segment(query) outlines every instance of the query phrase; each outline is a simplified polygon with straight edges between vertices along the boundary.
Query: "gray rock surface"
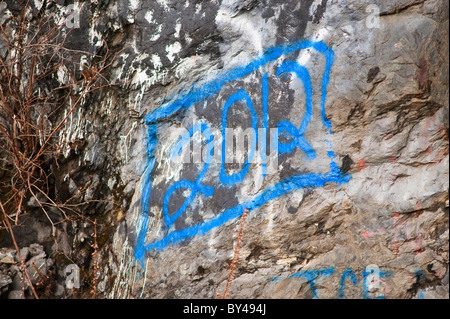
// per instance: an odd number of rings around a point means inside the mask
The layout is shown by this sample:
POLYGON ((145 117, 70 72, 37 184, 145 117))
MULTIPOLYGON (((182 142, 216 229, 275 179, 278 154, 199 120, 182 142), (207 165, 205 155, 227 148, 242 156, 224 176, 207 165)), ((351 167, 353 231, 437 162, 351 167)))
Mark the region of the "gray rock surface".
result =
MULTIPOLYGON (((238 237, 241 216, 248 207, 235 274, 229 292, 229 298, 448 298, 449 156, 448 1, 426 0, 371 1, 241 1, 115 0, 84 3, 80 17, 80 28, 68 35, 67 44, 94 54, 104 53, 105 45, 118 55, 104 76, 115 85, 92 95, 73 115, 60 134, 61 144, 84 142, 61 162, 61 188, 72 195, 81 193, 84 201, 94 201, 82 213, 89 218, 66 220, 53 228, 42 217, 24 216, 23 223, 29 228, 16 230, 28 267, 31 261, 46 275, 50 270, 58 284, 52 291, 59 297, 88 297, 95 277, 97 296, 109 298, 215 298, 218 289, 223 292, 238 237), (206 122, 217 141, 220 137, 224 119, 229 128, 275 128, 286 120, 296 127, 278 141, 286 146, 298 135, 293 149, 278 156, 275 169, 266 171, 259 146, 242 179, 225 177, 242 171, 243 163, 222 165, 221 147, 203 175, 204 162, 182 163, 172 161, 180 129, 206 122), (73 263, 84 269, 81 289, 65 290, 66 267, 73 263), (94 259, 94 232, 100 249, 94 259), (311 86, 311 110, 308 105, 308 78, 311 86), (323 82, 329 66, 329 82, 323 82), (226 103, 231 107, 223 116, 226 103)), ((6 272, 6 253, 0 252, 0 288, 10 286, 9 297, 22 297, 18 273, 11 277, 6 272)), ((57 15, 65 12, 66 2, 57 2, 47 9, 57 15)), ((8 238, 0 233, 0 246, 13 248, 8 238)), ((30 268, 33 284, 39 280, 37 272, 30 268)), ((198 131, 191 140, 202 141, 198 131)), ((93 62, 92 56, 86 55, 81 60, 93 62)), ((32 199, 30 208, 39 209, 32 199)))
MULTIPOLYGON (((31 297, 31 289, 28 281, 22 271, 21 263, 15 250, 2 248, 0 257, 5 256, 0 261, 0 298, 19 299, 24 298, 23 291, 25 291, 25 298, 31 297)), ((44 251, 44 247, 38 243, 34 243, 29 246, 20 249, 20 257, 24 260, 28 275, 32 284, 38 289, 43 286, 46 287, 52 287, 53 283, 50 279, 52 270, 54 267, 54 260, 48 257, 44 251)), ((51 295, 44 295, 48 297, 51 295)))
POLYGON ((2 288, 10 284, 11 282, 12 284, 12 279, 8 276, 6 275, 0 274, 0 288, 2 288))

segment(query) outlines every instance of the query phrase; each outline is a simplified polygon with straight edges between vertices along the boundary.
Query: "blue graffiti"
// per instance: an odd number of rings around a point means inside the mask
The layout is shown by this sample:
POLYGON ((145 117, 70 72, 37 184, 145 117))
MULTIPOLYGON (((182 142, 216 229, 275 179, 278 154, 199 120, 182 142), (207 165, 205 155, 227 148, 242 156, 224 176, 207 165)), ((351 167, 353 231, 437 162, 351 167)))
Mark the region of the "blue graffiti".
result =
POLYGON ((326 269, 314 270, 302 270, 293 274, 289 276, 289 278, 302 277, 306 279, 310 287, 310 289, 312 293, 313 299, 317 299, 318 298, 317 293, 317 288, 315 283, 319 278, 323 277, 327 277, 333 274, 335 270, 334 271, 334 267, 330 267, 326 269))
POLYGON ((357 279, 355 274, 352 269, 348 268, 346 269, 345 269, 342 275, 340 280, 339 291, 339 299, 344 299, 345 281, 348 276, 354 285, 356 286, 357 284, 357 279))
MULTIPOLYGON (((328 148, 327 155, 330 161, 328 173, 305 173, 288 177, 268 187, 258 195, 233 207, 226 209, 213 218, 180 230, 172 230, 162 238, 152 243, 145 243, 150 213, 149 205, 153 182, 151 175, 155 165, 155 151, 158 144, 158 131, 164 121, 197 103, 212 97, 219 92, 225 84, 244 77, 283 56, 296 51, 311 48, 325 56, 325 69, 322 77, 321 100, 321 111, 322 121, 328 135, 332 135, 331 124, 325 113, 326 94, 331 69, 334 59, 334 52, 324 42, 302 41, 271 48, 258 58, 245 66, 234 69, 201 86, 196 84, 174 101, 164 104, 145 117, 145 122, 148 127, 147 134, 147 151, 148 159, 143 178, 142 203, 142 212, 137 224, 137 239, 135 247, 135 258, 141 261, 146 251, 163 249, 167 246, 204 234, 213 229, 241 216, 245 208, 250 213, 269 201, 296 190, 308 187, 321 187, 328 183, 336 183, 340 185, 348 182, 351 176, 342 174, 337 164, 330 140, 326 140, 328 148)), ((286 61, 277 68, 277 76, 281 77, 288 73, 293 73, 302 81, 306 97, 306 109, 304 117, 298 127, 286 120, 280 122, 277 126, 281 133, 292 140, 288 143, 278 143, 279 153, 288 153, 297 148, 302 150, 309 159, 316 158, 316 152, 305 139, 304 132, 312 117, 312 85, 308 70, 294 61, 286 61)), ((213 195, 215 188, 202 184, 203 179, 209 167, 211 149, 208 149, 208 160, 195 181, 182 180, 171 185, 165 193, 162 205, 164 221, 169 228, 185 211, 199 195, 208 197, 213 195), (173 214, 169 214, 169 202, 175 191, 185 189, 190 191, 181 207, 173 214)), ((262 76, 262 106, 263 112, 261 137, 255 134, 249 143, 251 149, 244 164, 239 172, 229 175, 225 171, 223 157, 226 152, 222 148, 222 163, 220 171, 220 182, 228 186, 241 182, 247 174, 258 140, 266 140, 268 121, 268 97, 269 93, 268 74, 262 76)), ((252 129, 257 132, 258 119, 251 98, 245 90, 241 89, 229 97, 223 108, 222 117, 222 138, 227 122, 228 112, 235 102, 244 101, 250 113, 252 129)), ((209 143, 213 138, 206 123, 199 123, 190 128, 188 133, 179 140, 172 153, 173 156, 179 155, 183 146, 188 142, 194 133, 201 132, 209 143)), ((262 162, 262 173, 265 178, 267 171, 267 161, 265 143, 260 148, 262 162)))
POLYGON ((227 117, 229 109, 234 103, 240 100, 244 100, 250 111, 252 122, 252 127, 254 130, 255 134, 252 134, 251 148, 250 153, 245 161, 244 165, 240 171, 232 175, 227 175, 225 168, 226 144, 222 142, 222 162, 220 174, 220 180, 223 184, 228 185, 234 184, 243 180, 245 176, 248 172, 250 166, 250 162, 254 155, 256 147, 256 143, 258 138, 257 127, 257 116, 253 104, 249 95, 245 90, 241 89, 230 97, 226 102, 224 106, 222 118, 222 137, 225 141, 225 132, 227 125, 227 117))
POLYGON ((311 79, 308 70, 294 61, 285 61, 277 70, 277 75, 281 76, 286 72, 293 72, 301 79, 304 85, 306 96, 306 109, 304 118, 298 130, 290 121, 282 121, 277 125, 282 135, 283 134, 287 133, 293 137, 293 141, 286 144, 280 143, 278 149, 280 153, 287 153, 298 147, 304 151, 307 155, 307 157, 312 159, 316 157, 316 153, 303 137, 304 132, 312 117, 312 90, 311 79))
MULTIPOLYGON (((318 289, 316 283, 319 279, 324 279, 338 273, 336 272, 334 267, 328 267, 330 268, 306 270, 301 270, 286 277, 280 276, 271 277, 271 281, 277 281, 288 278, 305 278, 308 284, 313 298, 318 299, 318 289)), ((345 285, 346 280, 349 279, 356 288, 358 285, 358 278, 355 272, 350 268, 346 268, 340 275, 338 294, 338 299, 344 299, 345 285)), ((371 299, 369 295, 369 288, 368 279, 375 274, 374 269, 370 269, 370 272, 365 269, 360 272, 359 278, 360 276, 362 284, 362 299, 371 299)), ((384 282, 386 277, 392 276, 392 272, 388 271, 377 270, 376 275, 376 280, 380 280, 384 282)), ((377 299, 385 299, 384 294, 377 297, 377 299)))
POLYGON ((420 289, 419 290, 419 291, 417 295, 416 299, 425 299, 426 296, 425 291, 426 290, 420 289))
POLYGON ((181 111, 189 108, 196 103, 209 98, 220 91, 224 85, 230 82, 243 77, 259 69, 263 66, 283 56, 299 50, 307 49, 311 48, 324 55, 326 63, 322 81, 322 97, 321 104, 323 121, 327 129, 331 132, 331 124, 326 117, 325 110, 326 92, 329 80, 329 76, 334 59, 334 52, 322 41, 317 42, 305 40, 300 42, 290 43, 283 45, 270 48, 260 57, 245 66, 234 69, 227 72, 223 75, 212 81, 199 87, 195 86, 180 98, 173 102, 165 104, 152 112, 145 117, 145 123, 148 125, 156 124, 162 120, 168 118, 181 111))
POLYGON ((207 156, 204 166, 196 181, 194 182, 186 180, 178 181, 169 188, 164 197, 163 206, 163 217, 167 226, 170 227, 194 200, 198 193, 204 194, 206 197, 211 196, 214 192, 214 188, 204 185, 201 183, 208 169, 212 159, 212 154, 213 148, 211 143, 214 137, 211 133, 209 127, 206 123, 198 123, 189 129, 187 134, 183 136, 174 148, 174 153, 179 154, 185 144, 189 142, 189 138, 193 136, 198 131, 202 132, 207 138, 208 143, 207 156), (190 190, 190 194, 179 209, 173 214, 169 216, 168 208, 170 199, 173 193, 180 189, 186 189, 190 190))
MULTIPOLYGON (((414 277, 415 283, 419 283, 423 282, 426 278, 426 275, 424 271, 419 269, 414 272, 414 277)), ((416 296, 416 299, 425 299, 425 290, 423 289, 419 289, 416 296)))

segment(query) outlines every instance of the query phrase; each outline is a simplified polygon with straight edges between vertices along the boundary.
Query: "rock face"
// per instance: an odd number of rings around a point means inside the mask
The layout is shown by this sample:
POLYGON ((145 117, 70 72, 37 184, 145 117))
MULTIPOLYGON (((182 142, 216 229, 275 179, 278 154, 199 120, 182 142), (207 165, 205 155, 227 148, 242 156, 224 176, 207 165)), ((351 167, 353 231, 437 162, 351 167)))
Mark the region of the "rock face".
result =
MULTIPOLYGON (((407 0, 362 2, 358 1, 305 1, 251 0, 193 1, 164 0, 150 1, 115 0, 78 4, 80 26, 68 36, 68 44, 97 55, 107 47, 118 54, 105 76, 115 85, 96 93, 71 115, 71 121, 60 134, 62 143, 83 141, 83 145, 62 162, 61 186, 72 194, 85 187, 84 201, 102 201, 88 206, 85 212, 97 225, 83 221, 66 222, 54 230, 41 218, 23 217, 30 231, 17 230, 18 243, 58 275, 52 289, 55 296, 88 297, 90 278, 95 277, 96 295, 108 298, 213 298, 226 292, 229 298, 448 298, 449 156, 448 2, 407 0), (63 288, 68 263, 86 270, 79 293, 63 288), (43 245, 47 253, 32 254, 35 241, 43 245), (92 258, 94 234, 98 237, 98 251, 92 258), (225 292, 230 268, 235 272, 225 292)), ((14 281, 6 269, 6 254, 0 254, 0 290, 15 295, 14 281)), ((54 1, 47 9, 56 14, 67 12, 67 1, 54 1)), ((0 246, 11 246, 6 234, 0 234, 0 246)))

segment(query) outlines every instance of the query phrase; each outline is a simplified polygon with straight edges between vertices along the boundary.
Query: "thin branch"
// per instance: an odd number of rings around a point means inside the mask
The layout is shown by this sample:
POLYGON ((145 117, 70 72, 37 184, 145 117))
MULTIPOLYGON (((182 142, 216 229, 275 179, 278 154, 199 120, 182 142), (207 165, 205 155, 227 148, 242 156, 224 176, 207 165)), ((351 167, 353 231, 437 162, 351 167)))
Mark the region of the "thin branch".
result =
POLYGON ((40 299, 39 298, 33 285, 26 266, 25 261, 22 257, 20 253, 20 250, 17 244, 13 231, 11 224, 9 222, 8 217, 3 205, 2 204, 0 200, 0 207, 5 218, 3 220, 10 234, 15 248, 17 253, 17 256, 21 264, 22 273, 24 274, 26 278, 34 296, 36 299, 40 299))
POLYGON ((227 269, 229 269, 225 287, 223 294, 220 297, 220 284, 219 284, 216 295, 216 299, 224 299, 228 297, 230 293, 230 288, 235 275, 235 271, 239 257, 240 250, 242 247, 242 239, 244 227, 244 223, 246 219, 249 211, 245 208, 240 221, 240 226, 238 230, 238 234, 232 261, 227 269))

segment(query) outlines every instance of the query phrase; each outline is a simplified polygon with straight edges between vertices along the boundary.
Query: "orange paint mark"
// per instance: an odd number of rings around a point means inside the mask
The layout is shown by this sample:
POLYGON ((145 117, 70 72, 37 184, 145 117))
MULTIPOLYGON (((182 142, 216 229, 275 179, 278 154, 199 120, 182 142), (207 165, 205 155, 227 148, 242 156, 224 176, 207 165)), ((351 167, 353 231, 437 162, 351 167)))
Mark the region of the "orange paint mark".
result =
POLYGON ((420 210, 421 208, 420 204, 417 203, 415 207, 416 210, 420 210))
POLYGON ((363 170, 366 166, 365 164, 365 160, 363 159, 359 159, 358 163, 359 169, 359 171, 363 170))

